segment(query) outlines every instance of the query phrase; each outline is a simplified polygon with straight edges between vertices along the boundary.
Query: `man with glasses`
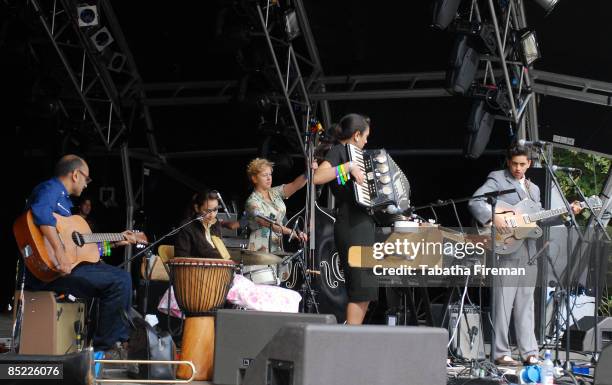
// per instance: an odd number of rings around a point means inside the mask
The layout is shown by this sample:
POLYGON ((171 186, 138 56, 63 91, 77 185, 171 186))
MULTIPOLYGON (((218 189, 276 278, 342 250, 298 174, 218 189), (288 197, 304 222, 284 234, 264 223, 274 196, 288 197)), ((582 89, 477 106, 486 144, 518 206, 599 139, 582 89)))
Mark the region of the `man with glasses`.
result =
MULTIPOLYGON (((78 197, 92 180, 89 176, 89 167, 83 159, 75 155, 66 155, 59 160, 55 168, 55 176, 35 187, 28 201, 28 205, 32 212, 35 223, 49 242, 59 263, 59 269, 64 276, 50 282, 41 282, 26 269, 26 289, 31 290, 43 290, 72 295, 78 298, 99 298, 99 318, 93 341, 94 350, 107 352, 106 358, 116 358, 123 349, 121 343, 128 341, 129 332, 122 316, 122 311, 129 311, 131 303, 132 284, 130 274, 124 270, 103 262, 93 263, 83 263, 73 267, 67 260, 64 249, 56 228, 57 221, 52 213, 67 217, 71 215, 72 202, 70 196, 78 197)), ((132 231, 123 232, 125 240, 112 246, 126 245, 137 241, 132 231)))
POLYGON ((221 239, 221 225, 217 218, 217 213, 219 209, 219 199, 217 193, 212 190, 207 190, 194 194, 184 223, 202 215, 202 219, 193 222, 178 233, 175 242, 175 257, 182 257, 222 258, 212 241, 212 236, 216 236, 221 239))

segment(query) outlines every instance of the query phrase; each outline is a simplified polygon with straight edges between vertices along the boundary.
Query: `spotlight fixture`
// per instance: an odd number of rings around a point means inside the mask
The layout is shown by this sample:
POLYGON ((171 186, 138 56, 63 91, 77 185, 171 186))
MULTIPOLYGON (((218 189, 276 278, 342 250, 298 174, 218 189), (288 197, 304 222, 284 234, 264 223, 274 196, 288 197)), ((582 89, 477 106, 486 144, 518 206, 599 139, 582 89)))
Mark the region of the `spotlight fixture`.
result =
POLYGON ((433 11, 433 19, 432 26, 438 29, 442 30, 446 29, 455 18, 460 4, 461 0, 436 0, 434 4, 433 11))
POLYGON ((535 32, 529 30, 525 30, 520 36, 520 43, 521 49, 519 50, 523 64, 526 66, 530 65, 535 61, 541 57, 537 40, 535 32))
POLYGON ((296 11, 292 9, 285 12, 284 16, 285 30, 288 40, 290 41, 294 39, 299 36, 301 32, 298 21, 296 11))
POLYGON ((544 9, 547 15, 551 12, 557 4, 558 4, 559 0, 534 0, 535 2, 536 3, 544 9))
POLYGON ((90 37, 96 48, 100 52, 104 50, 107 46, 111 44, 114 40, 106 26, 96 32, 92 35, 90 37))
POLYGON ((83 5, 78 7, 77 6, 77 11, 78 23, 79 27, 87 27, 94 26, 98 25, 98 15, 97 6, 93 5, 83 5))
POLYGON ((470 159, 475 159, 479 158, 487 147, 495 120, 495 116, 487 110, 486 102, 483 99, 473 104, 467 126, 467 135, 464 150, 464 155, 470 159))
POLYGON ((457 37, 453 51, 450 58, 449 67, 446 76, 446 87, 450 93, 457 95, 464 95, 471 87, 477 72, 479 61, 479 53, 470 45, 470 37, 465 35, 461 35, 457 37))
POLYGON ((111 71, 119 73, 121 72, 125 64, 126 60, 126 56, 120 53, 116 52, 114 52, 108 63, 107 68, 111 71))

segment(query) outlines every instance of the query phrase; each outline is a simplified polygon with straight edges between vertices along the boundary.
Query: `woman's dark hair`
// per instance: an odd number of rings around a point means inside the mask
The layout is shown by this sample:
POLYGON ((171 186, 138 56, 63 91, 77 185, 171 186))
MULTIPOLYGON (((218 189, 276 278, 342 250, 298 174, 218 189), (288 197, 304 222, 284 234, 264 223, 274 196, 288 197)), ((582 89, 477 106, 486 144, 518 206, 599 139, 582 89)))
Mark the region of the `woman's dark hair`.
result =
POLYGON ((525 156, 529 159, 531 159, 531 152, 528 147, 524 146, 522 146, 517 142, 513 142, 507 150, 506 155, 506 159, 510 160, 515 156, 525 156))
POLYGON ((351 138, 357 131, 363 134, 370 126, 370 118, 364 115, 355 113, 351 113, 342 117, 339 122, 326 132, 325 137, 322 139, 320 144, 315 151, 315 157, 319 159, 323 159, 332 146, 338 144, 342 141, 351 138))
POLYGON ((186 217, 188 218, 193 217, 196 213, 193 206, 202 206, 206 201, 211 200, 218 200, 218 196, 215 190, 206 189, 196 193, 193 195, 190 203, 186 211, 186 217))

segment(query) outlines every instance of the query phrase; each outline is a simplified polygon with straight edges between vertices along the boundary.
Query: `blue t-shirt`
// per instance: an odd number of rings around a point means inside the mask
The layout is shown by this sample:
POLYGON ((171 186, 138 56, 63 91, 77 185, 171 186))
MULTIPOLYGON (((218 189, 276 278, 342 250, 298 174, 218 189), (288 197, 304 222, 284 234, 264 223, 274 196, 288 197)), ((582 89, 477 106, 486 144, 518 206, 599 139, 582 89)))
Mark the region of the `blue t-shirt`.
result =
POLYGON ((29 200, 29 207, 32 211, 35 224, 39 226, 43 225, 56 226, 56 220, 52 214, 56 213, 63 216, 68 216, 72 215, 71 209, 73 205, 68 193, 66 189, 58 178, 52 178, 37 185, 33 190, 29 200))

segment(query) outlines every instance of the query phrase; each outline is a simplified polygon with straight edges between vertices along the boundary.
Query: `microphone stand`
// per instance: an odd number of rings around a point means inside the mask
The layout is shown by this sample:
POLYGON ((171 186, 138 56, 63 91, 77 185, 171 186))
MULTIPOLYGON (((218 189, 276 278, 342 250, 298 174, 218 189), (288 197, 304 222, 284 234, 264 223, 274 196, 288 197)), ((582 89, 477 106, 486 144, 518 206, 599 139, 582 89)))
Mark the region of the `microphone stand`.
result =
POLYGON ((603 224, 586 197, 570 173, 568 173, 568 177, 572 183, 581 200, 585 203, 592 215, 596 224, 596 227, 599 231, 599 237, 596 237, 596 242, 594 242, 595 248, 595 268, 591 270, 595 270, 594 279, 594 299, 595 303, 594 310, 594 341, 592 355, 592 363, 596 364, 599 357, 598 351, 599 345, 598 315, 599 291, 599 269, 602 246, 604 246, 599 243, 604 241, 601 238, 601 234, 605 235, 606 241, 610 242, 611 240, 610 236, 607 232, 603 224))
MULTIPOLYGON (((182 229, 196 221, 203 219, 204 215, 201 215, 188 221, 177 228, 172 230, 155 241, 149 244, 143 249, 139 252, 123 262, 117 266, 120 268, 136 259, 144 254, 148 254, 152 253, 153 248, 159 244, 165 239, 170 236, 174 235, 181 231, 182 229)), ((150 269, 149 262, 147 262, 146 272, 145 277, 145 295, 143 301, 143 310, 146 315, 147 310, 149 290, 150 274, 150 269)), ((162 265, 166 271, 171 281, 170 272, 168 268, 164 262, 162 265)))
POLYGON ((295 264, 301 273, 304 280, 303 286, 304 286, 302 291, 304 296, 301 307, 302 312, 308 311, 309 313, 313 312, 308 309, 311 305, 314 309, 315 313, 319 314, 318 303, 317 305, 315 292, 311 284, 311 276, 307 269, 305 265, 303 256, 305 248, 302 248, 292 255, 286 257, 281 260, 278 265, 283 266, 289 263, 293 260, 296 260, 295 264))
MULTIPOLYGON (((580 245, 584 242, 584 238, 577 224, 575 216, 573 213, 571 205, 565 197, 558 181, 555 175, 549 160, 546 156, 543 148, 538 147, 539 154, 543 160, 543 163, 548 173, 566 208, 569 218, 566 223, 567 233, 566 246, 567 250, 566 279, 565 285, 566 289, 565 302, 566 307, 565 328, 566 347, 564 369, 571 372, 572 370, 570 360, 570 316, 575 319, 571 307, 570 289, 572 284, 572 262, 574 251, 580 249, 580 245), (578 241, 576 247, 572 251, 572 230, 575 230, 578 235, 578 241)), ((557 345, 561 341, 556 341, 557 345)), ((560 287, 560 281, 557 286, 560 287)))
MULTIPOLYGON (((497 256, 495 248, 496 234, 496 228, 494 224, 495 214, 497 201, 497 197, 516 192, 516 189, 510 189, 497 191, 493 191, 479 195, 455 199, 450 199, 445 201, 439 200, 430 204, 413 208, 412 210, 414 211, 425 208, 441 207, 444 206, 469 201, 475 199, 485 198, 491 206, 491 250, 492 254, 491 263, 491 267, 495 268, 497 264, 496 262, 497 256)), ((490 329, 491 333, 490 359, 493 363, 495 359, 494 354, 495 328, 493 328, 495 316, 494 309, 496 304, 494 292, 496 290, 495 285, 491 285, 490 316, 490 321, 492 325, 490 329)))

